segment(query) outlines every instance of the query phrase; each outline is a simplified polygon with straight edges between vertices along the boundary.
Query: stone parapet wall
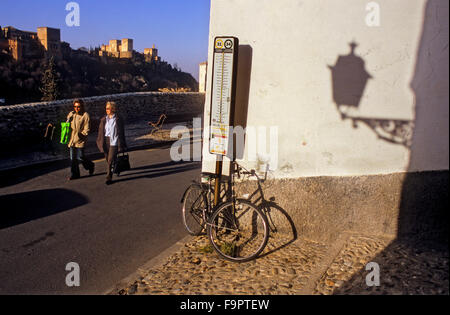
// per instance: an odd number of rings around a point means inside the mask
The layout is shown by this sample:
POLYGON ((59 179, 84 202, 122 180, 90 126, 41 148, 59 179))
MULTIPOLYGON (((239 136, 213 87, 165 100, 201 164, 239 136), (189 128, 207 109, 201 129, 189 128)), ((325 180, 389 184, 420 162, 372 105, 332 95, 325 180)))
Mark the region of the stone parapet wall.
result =
MULTIPOLYGON (((118 103, 120 113, 128 123, 133 121, 146 120, 150 121, 156 119, 163 113, 169 116, 183 117, 188 118, 203 114, 205 95, 202 93, 171 93, 149 92, 141 92, 139 93, 130 93, 84 98, 86 109, 91 116, 92 123, 91 127, 95 130, 99 120, 105 114, 105 106, 107 101, 114 101, 118 103)), ((13 146, 19 146, 34 142, 43 136, 43 131, 48 123, 58 124, 65 121, 68 113, 73 110, 72 105, 73 99, 67 99, 58 101, 5 106, 0 107, 0 145, 3 148, 13 146)))

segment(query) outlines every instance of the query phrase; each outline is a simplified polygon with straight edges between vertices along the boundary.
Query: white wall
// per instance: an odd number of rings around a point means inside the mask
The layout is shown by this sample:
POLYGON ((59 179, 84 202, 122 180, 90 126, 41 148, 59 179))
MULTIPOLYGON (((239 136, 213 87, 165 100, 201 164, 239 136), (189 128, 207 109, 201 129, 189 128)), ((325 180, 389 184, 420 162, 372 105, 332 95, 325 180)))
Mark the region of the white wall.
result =
MULTIPOLYGON (((390 173, 411 170, 425 170, 448 169, 448 1, 402 0, 378 0, 380 11, 380 27, 369 27, 366 23, 366 17, 374 12, 365 9, 370 1, 358 0, 212 0, 211 8, 208 64, 213 62, 212 47, 214 36, 238 36, 245 55, 239 62, 240 72, 249 75, 238 75, 238 95, 237 113, 244 112, 246 126, 274 126, 278 128, 278 163, 270 163, 276 178, 292 178, 306 176, 339 176, 390 173), (422 139, 420 143, 427 143, 433 148, 438 148, 432 160, 410 150, 421 151, 421 144, 413 142, 410 147, 380 139, 374 131, 362 122, 354 129, 351 119, 342 120, 333 98, 331 71, 328 66, 334 66, 338 57, 349 54, 352 40, 358 44, 355 54, 364 60, 366 70, 372 77, 367 83, 358 108, 353 108, 347 114, 353 117, 372 119, 379 118, 420 122, 422 131, 438 123, 441 129, 432 135, 441 134, 440 139, 422 139), (411 81, 426 82, 427 73, 417 79, 418 63, 426 64, 431 62, 425 54, 420 61, 420 47, 436 38, 432 65, 438 70, 441 66, 447 74, 437 76, 440 94, 436 94, 433 85, 421 91, 428 96, 427 100, 434 99, 434 114, 428 118, 416 117, 416 95, 411 86, 411 81), (441 19, 427 28, 428 39, 424 42, 425 12, 442 12, 436 15, 441 19), (411 154, 420 160, 410 165, 411 154)), ((204 171, 214 171, 214 157, 208 154, 208 130, 211 92, 212 67, 209 67, 205 111, 204 171)), ((242 164, 256 168, 256 162, 247 160, 242 164)), ((246 156, 248 155, 249 143, 245 142, 246 156)), ((420 138, 415 130, 413 141, 420 138)))
POLYGON ((199 64, 199 91, 200 93, 204 93, 206 90, 207 71, 207 63, 203 63, 199 64))

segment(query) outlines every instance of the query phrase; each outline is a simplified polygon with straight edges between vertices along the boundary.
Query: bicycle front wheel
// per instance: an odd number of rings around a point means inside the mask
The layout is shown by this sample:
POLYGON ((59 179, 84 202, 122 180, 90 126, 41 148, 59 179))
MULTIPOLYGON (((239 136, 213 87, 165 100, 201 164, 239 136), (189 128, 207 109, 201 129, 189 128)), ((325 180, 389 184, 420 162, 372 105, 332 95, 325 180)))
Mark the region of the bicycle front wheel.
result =
POLYGON ((191 184, 188 188, 184 194, 182 212, 183 222, 187 231, 190 235, 197 236, 201 234, 205 226, 206 220, 205 216, 205 212, 207 207, 207 199, 204 191, 201 185, 195 184, 191 184))
POLYGON ((245 262, 256 258, 264 249, 267 243, 269 236, 269 228, 266 216, 255 206, 251 203, 245 200, 238 199, 238 200, 227 202, 219 206, 210 219, 207 225, 207 232, 212 245, 219 255, 228 260, 236 262, 245 262))

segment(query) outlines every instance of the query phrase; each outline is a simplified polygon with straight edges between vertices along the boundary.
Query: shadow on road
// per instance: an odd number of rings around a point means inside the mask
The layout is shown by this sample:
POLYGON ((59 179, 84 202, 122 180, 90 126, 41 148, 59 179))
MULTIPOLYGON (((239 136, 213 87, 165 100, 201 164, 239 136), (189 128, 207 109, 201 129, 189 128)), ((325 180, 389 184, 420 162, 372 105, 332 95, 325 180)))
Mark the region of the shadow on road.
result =
POLYGON ((89 199, 82 195, 73 191, 65 189, 49 189, 47 190, 40 190, 6 195, 0 196, 0 203, 1 207, 0 214, 0 230, 59 213, 79 207, 88 203, 89 199))
POLYGON ((132 172, 137 169, 133 169, 129 172, 125 173, 118 178, 116 176, 113 180, 113 184, 123 182, 145 178, 152 178, 164 176, 197 169, 201 169, 201 163, 193 163, 185 164, 187 162, 169 162, 160 164, 152 165, 140 168, 139 169, 147 169, 139 172, 132 172), (165 169, 154 169, 160 167, 162 165, 179 165, 181 166, 165 169))
POLYGON ((193 163, 190 161, 181 161, 177 162, 173 161, 169 161, 167 162, 159 163, 155 164, 142 166, 140 167, 132 168, 132 171, 143 170, 160 168, 172 166, 178 166, 189 163, 193 163))
MULTIPOLYGON (((53 161, 37 165, 29 165, 14 169, 0 171, 0 188, 16 185, 34 178, 66 168, 68 169, 70 166, 70 162, 67 158, 67 160, 53 161)), ((68 175, 70 172, 68 170, 68 175)))

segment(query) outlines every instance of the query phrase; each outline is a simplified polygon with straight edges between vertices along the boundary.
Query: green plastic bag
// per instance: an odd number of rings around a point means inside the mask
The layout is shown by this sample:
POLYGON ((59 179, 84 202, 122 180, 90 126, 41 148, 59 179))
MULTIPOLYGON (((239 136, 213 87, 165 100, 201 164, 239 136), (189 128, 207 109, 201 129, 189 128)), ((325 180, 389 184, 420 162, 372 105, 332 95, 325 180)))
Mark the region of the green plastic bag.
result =
POLYGON ((62 122, 61 125, 61 144, 68 144, 70 139, 71 133, 71 123, 69 122, 62 122))

